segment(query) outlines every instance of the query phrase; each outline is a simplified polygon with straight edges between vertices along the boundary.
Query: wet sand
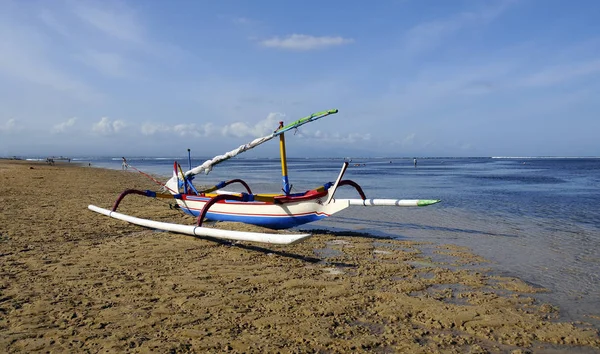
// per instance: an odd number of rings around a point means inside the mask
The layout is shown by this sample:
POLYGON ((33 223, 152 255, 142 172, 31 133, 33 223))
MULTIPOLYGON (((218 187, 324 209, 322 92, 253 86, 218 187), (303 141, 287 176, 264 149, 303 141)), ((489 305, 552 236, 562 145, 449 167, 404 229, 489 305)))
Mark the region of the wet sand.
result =
MULTIPOLYGON (((477 353, 495 352, 600 353, 600 333, 588 323, 558 322, 559 309, 551 304, 538 302, 531 296, 546 289, 535 288, 518 279, 491 275, 485 267, 485 260, 462 247, 383 239, 352 233, 329 234, 318 230, 314 237, 301 244, 287 247, 221 242, 150 230, 87 211, 88 203, 108 208, 125 188, 156 189, 157 185, 137 173, 81 167, 63 162, 51 167, 43 163, 0 160, 0 352, 224 352, 356 352, 477 353)), ((123 201, 120 212, 158 220, 190 224, 195 220, 169 208, 168 202, 131 195, 123 201)), ((214 227, 254 230, 251 226, 221 223, 214 227)))

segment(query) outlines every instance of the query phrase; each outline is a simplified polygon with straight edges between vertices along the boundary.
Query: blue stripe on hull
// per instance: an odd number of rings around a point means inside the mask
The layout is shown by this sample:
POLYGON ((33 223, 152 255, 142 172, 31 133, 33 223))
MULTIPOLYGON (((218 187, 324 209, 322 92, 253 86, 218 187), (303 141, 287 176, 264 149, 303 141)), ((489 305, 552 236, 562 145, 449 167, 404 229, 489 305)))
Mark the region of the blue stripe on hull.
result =
MULTIPOLYGON (((320 220, 328 216, 324 214, 319 215, 315 213, 307 215, 297 216, 260 216, 238 215, 223 214, 217 213, 207 212, 206 219, 213 221, 226 221, 239 222, 261 226, 273 229, 285 229, 320 220)), ((180 208, 185 212, 196 217, 199 215, 199 211, 190 210, 186 208, 180 208)))

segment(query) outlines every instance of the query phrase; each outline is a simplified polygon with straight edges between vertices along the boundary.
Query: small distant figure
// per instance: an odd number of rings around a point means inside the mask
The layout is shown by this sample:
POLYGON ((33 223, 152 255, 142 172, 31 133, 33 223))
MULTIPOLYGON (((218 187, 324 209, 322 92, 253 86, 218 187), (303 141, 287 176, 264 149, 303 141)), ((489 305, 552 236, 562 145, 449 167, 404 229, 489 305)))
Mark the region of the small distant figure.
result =
POLYGON ((413 163, 414 161, 414 166, 416 169, 417 165, 417 160, 415 157, 413 163))
POLYGON ((91 167, 91 163, 88 163, 88 166, 91 167))
POLYGON ((122 157, 122 170, 126 170, 128 169, 128 165, 125 157, 122 157))

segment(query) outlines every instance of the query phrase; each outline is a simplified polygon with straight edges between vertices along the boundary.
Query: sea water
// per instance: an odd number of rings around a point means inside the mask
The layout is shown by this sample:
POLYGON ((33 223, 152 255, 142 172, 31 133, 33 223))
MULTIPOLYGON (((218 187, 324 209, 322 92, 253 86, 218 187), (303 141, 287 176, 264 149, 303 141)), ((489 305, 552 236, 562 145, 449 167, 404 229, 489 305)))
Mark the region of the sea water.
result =
MULTIPOLYGON (((435 158, 419 159, 415 168, 412 158, 366 158, 352 160, 344 177, 359 183, 368 198, 443 199, 442 203, 424 208, 351 207, 332 217, 303 227, 363 232, 386 237, 467 246, 491 262, 489 266, 498 274, 518 277, 534 285, 546 288, 550 291, 535 296, 560 307, 562 319, 587 321, 600 327, 600 321, 588 315, 600 316, 600 158, 435 158)), ((242 178, 257 192, 281 192, 280 159, 253 159, 235 158, 219 165, 208 175, 198 175, 195 180, 196 185, 213 185, 223 180, 242 178)), ((338 158, 292 159, 288 161, 289 178, 295 192, 300 192, 335 180, 344 160, 338 158)), ((173 158, 128 158, 131 165, 144 171, 168 177, 172 174, 173 158)), ((121 169, 121 158, 82 159, 94 166, 121 169)), ((345 185, 336 192, 337 198, 359 198, 353 188, 345 185)), ((183 168, 187 170, 187 158, 180 158, 183 168)), ((205 159, 194 159, 193 166, 201 164, 205 159)))

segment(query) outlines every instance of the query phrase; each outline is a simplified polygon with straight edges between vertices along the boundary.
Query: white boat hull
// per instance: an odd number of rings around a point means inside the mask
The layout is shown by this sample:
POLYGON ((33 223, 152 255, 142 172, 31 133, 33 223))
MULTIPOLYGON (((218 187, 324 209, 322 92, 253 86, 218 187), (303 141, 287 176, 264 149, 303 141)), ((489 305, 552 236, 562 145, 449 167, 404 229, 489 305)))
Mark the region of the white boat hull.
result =
MULTIPOLYGON (((218 221, 229 221, 240 222, 262 226, 274 229, 285 229, 316 221, 330 216, 346 208, 350 205, 348 201, 341 201, 324 205, 323 203, 324 197, 319 199, 307 200, 295 202, 288 202, 280 204, 265 202, 257 202, 223 201, 215 203, 211 206, 206 214, 206 219, 218 221)), ((204 206, 210 199, 206 197, 192 196, 185 196, 184 200, 178 199, 177 202, 181 209, 190 214, 195 216, 199 215, 204 206)))

